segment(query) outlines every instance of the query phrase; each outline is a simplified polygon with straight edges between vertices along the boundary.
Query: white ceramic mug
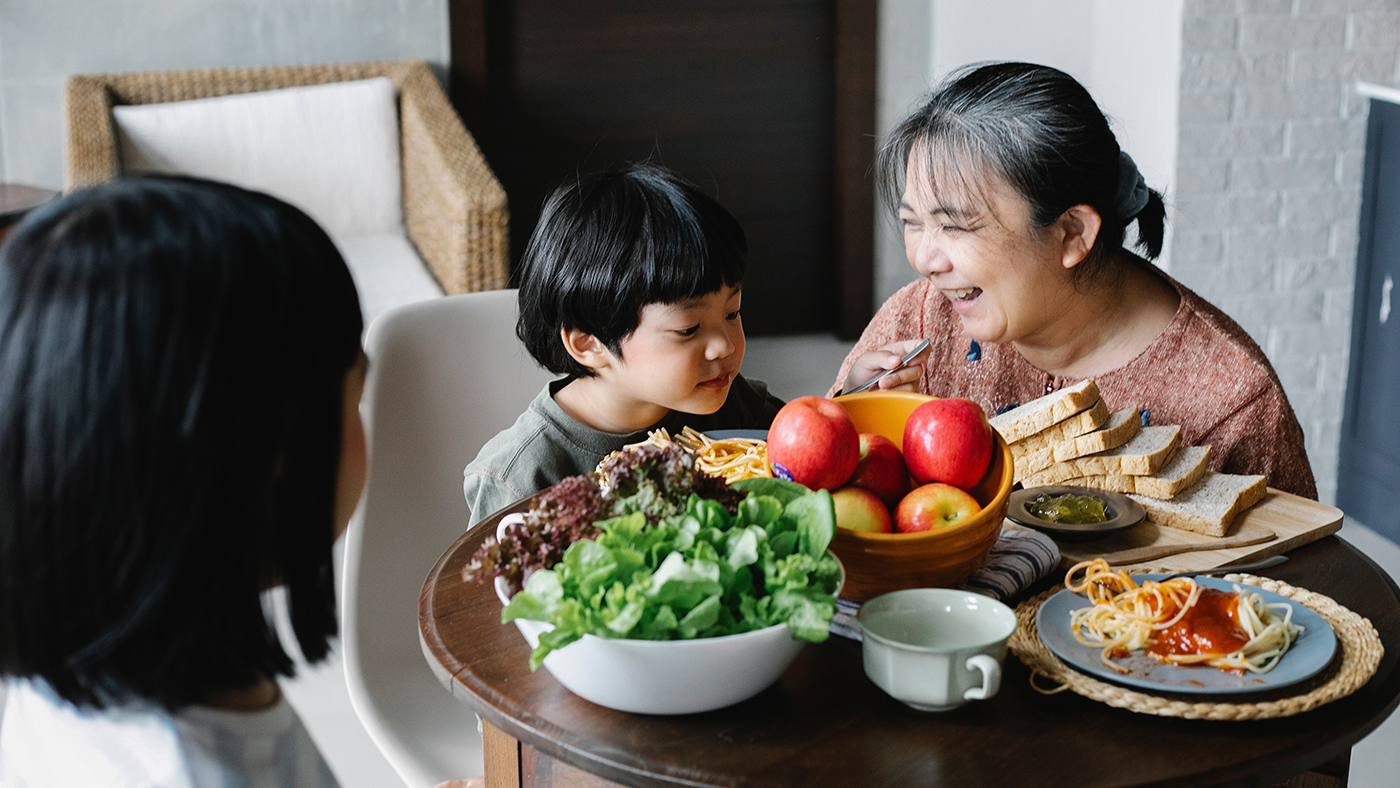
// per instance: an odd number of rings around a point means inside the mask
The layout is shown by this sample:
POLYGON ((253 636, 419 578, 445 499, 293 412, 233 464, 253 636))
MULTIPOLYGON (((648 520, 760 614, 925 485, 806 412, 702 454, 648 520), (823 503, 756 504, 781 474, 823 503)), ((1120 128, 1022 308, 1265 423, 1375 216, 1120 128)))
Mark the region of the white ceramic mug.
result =
POLYGON ((1016 616, 1009 607, 984 595, 952 589, 907 589, 882 595, 863 603, 857 618, 863 634, 864 670, 871 680, 888 694, 914 708, 927 711, 948 711, 969 701, 990 698, 998 691, 1007 641, 1017 626, 1016 616))

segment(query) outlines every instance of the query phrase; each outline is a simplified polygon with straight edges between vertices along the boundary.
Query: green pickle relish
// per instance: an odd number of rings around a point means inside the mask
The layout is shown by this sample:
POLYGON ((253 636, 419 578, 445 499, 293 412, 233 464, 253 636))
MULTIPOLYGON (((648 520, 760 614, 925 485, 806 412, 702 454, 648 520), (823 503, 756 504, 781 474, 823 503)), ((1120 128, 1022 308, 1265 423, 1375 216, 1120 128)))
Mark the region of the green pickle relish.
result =
POLYGON ((1045 493, 1026 503, 1026 509, 1032 514, 1046 521, 1067 524, 1091 524, 1104 522, 1109 519, 1104 500, 1098 497, 1089 495, 1076 495, 1069 493, 1054 495, 1045 493))

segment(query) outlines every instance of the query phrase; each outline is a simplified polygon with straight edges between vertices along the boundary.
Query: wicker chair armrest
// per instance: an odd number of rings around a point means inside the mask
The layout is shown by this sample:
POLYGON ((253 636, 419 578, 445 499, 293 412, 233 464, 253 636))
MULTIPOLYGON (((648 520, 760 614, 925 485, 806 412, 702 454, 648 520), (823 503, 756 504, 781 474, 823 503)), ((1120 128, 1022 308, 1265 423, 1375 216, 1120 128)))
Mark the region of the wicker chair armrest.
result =
POLYGON ((120 156, 111 110, 114 103, 113 97, 102 78, 85 76, 77 76, 67 79, 64 104, 66 157, 64 191, 113 180, 120 172, 120 156))
POLYGON ((508 280, 508 209, 505 191, 489 168, 477 145, 456 113, 426 63, 415 63, 403 80, 400 102, 401 136, 403 151, 403 196, 406 230, 411 240, 448 294, 506 288, 508 280))

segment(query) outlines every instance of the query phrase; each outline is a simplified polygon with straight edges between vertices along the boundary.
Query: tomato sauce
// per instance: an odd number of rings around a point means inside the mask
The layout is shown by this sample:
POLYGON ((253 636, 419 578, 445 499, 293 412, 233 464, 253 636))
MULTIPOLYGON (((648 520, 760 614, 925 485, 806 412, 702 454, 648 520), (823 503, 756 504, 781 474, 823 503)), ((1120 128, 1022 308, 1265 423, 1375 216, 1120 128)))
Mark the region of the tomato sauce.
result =
POLYGON ((1203 588, 1194 606, 1174 624, 1154 635, 1155 642, 1147 648, 1148 653, 1159 656, 1175 655, 1226 654, 1238 652, 1250 639, 1238 620, 1238 598, 1236 594, 1208 588, 1203 588))

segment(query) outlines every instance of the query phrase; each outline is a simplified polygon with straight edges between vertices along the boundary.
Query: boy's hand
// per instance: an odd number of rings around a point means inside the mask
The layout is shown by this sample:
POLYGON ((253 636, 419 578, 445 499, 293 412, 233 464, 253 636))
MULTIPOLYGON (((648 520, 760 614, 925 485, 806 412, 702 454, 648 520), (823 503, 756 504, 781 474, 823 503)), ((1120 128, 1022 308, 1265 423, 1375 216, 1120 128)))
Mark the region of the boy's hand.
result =
MULTIPOLYGON (((858 387, 883 371, 898 367, 901 357, 920 343, 919 338, 886 344, 878 349, 859 356, 851 366, 842 389, 847 392, 858 387)), ((917 392, 919 383, 923 375, 924 365, 930 351, 926 348, 905 367, 889 375, 877 383, 871 390, 887 391, 892 390, 917 392)))

